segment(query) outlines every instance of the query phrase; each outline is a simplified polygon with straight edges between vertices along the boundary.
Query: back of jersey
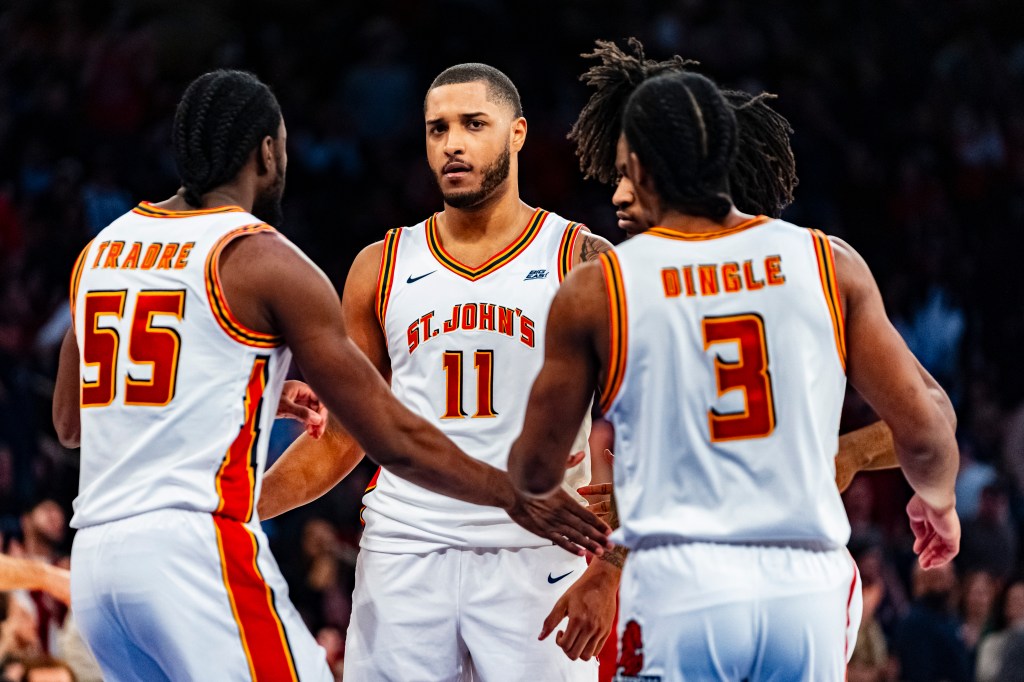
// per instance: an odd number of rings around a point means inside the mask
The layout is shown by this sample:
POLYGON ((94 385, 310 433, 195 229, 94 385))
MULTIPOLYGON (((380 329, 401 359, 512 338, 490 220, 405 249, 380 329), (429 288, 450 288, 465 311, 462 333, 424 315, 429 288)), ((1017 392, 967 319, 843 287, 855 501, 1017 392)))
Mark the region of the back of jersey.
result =
POLYGON ((81 528, 167 507, 214 513, 245 522, 252 519, 266 457, 267 441, 290 358, 282 339, 246 328, 231 313, 220 287, 218 268, 220 253, 232 239, 272 228, 236 206, 174 213, 144 203, 105 228, 78 258, 72 281, 73 318, 81 362, 81 475, 71 526, 81 528))
POLYGON ((713 235, 687 235, 663 228, 654 228, 601 257, 610 300, 612 342, 602 404, 616 431, 615 485, 621 525, 619 540, 633 548, 652 542, 680 540, 720 542, 808 542, 827 547, 845 546, 850 529, 833 477, 840 414, 845 391, 845 352, 841 309, 830 246, 824 234, 761 217, 713 235))

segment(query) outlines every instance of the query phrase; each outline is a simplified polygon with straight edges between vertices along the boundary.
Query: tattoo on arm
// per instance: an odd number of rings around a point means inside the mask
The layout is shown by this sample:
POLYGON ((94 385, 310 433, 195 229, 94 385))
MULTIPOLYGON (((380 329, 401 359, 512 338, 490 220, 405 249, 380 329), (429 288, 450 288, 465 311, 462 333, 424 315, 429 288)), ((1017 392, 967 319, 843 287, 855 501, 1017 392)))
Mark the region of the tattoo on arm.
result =
POLYGON ((579 258, 580 262, 586 262, 597 259, 598 254, 612 249, 612 245, 606 240, 599 236, 591 234, 583 234, 582 238, 580 254, 579 258))
MULTIPOLYGON (((603 554, 598 558, 616 567, 621 570, 629 551, 628 548, 618 545, 603 554)), ((607 521, 613 530, 619 528, 619 520, 615 496, 613 491, 610 502, 610 509, 607 521)))

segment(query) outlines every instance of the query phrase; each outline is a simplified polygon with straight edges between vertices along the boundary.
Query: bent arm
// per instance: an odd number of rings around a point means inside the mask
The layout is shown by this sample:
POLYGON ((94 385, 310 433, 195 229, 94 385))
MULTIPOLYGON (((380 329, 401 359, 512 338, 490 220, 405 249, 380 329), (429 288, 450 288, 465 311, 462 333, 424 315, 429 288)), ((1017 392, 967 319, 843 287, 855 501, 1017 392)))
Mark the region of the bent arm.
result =
POLYGON ((600 359, 595 351, 594 328, 603 322, 607 326, 607 315, 600 292, 605 290, 599 267, 589 263, 573 270, 559 289, 552 303, 548 317, 544 362, 531 390, 522 432, 512 446, 509 459, 509 475, 518 490, 529 496, 544 497, 556 491, 563 480, 565 459, 592 399, 600 366, 600 359))
POLYGON ((865 262, 853 249, 840 240, 831 238, 835 255, 837 278, 844 301, 847 348, 849 352, 847 371, 850 382, 862 395, 891 430, 897 458, 910 485, 927 504, 940 510, 952 508, 955 500, 953 489, 959 458, 949 410, 944 410, 935 399, 935 384, 926 380, 917 361, 886 315, 878 287, 865 262))
POLYGON ((511 509, 516 499, 505 473, 466 455, 430 423, 417 416, 398 402, 380 373, 347 335, 337 294, 325 275, 282 235, 268 232, 240 238, 229 264, 222 261, 222 279, 246 283, 238 288, 264 303, 270 324, 283 335, 303 373, 323 403, 372 458, 395 474, 434 492, 472 503, 511 509), (450 471, 460 471, 460 476, 451 476, 450 471))
POLYGON ((80 373, 79 352, 73 326, 67 331, 61 345, 52 408, 52 419, 60 443, 67 448, 76 448, 80 446, 81 417, 80 408, 80 373))

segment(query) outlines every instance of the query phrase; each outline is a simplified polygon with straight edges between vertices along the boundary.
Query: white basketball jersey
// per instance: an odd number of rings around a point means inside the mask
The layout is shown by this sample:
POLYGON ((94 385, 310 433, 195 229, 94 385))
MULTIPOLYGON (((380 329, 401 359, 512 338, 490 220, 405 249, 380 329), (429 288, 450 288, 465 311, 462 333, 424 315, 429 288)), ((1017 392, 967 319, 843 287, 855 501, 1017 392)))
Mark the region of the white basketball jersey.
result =
POLYGON ((845 351, 841 308, 830 244, 823 234, 762 216, 713 235, 690 235, 655 227, 601 257, 609 294, 612 331, 608 373, 602 393, 602 407, 615 428, 615 488, 621 526, 615 537, 629 548, 666 540, 722 542, 811 542, 827 547, 843 547, 851 532, 834 480, 840 414, 845 390, 845 351))
POLYGON ((73 527, 82 528, 166 507, 214 513, 245 523, 252 519, 266 460, 267 443, 291 355, 281 338, 246 329, 230 312, 220 286, 218 263, 222 249, 236 237, 273 229, 236 206, 174 213, 143 203, 108 226, 86 247, 75 266, 70 297, 81 364, 81 466, 79 494, 74 503, 73 527))
MULTIPOLYGON (((511 444, 521 431, 529 392, 542 364, 547 313, 560 281, 571 267, 572 248, 583 226, 538 208, 521 234, 513 242, 479 267, 468 267, 447 253, 439 237, 435 216, 415 226, 391 230, 385 239, 378 285, 378 310, 391 361, 393 393, 411 410, 432 422, 469 455, 504 470, 511 444)), ((374 551, 425 552, 445 547, 524 547, 551 544, 514 524, 502 509, 470 504, 431 492, 380 469, 364 496, 365 531, 360 545, 374 551)), ((587 451, 587 459, 566 473, 566 487, 572 491, 589 481, 589 415, 571 452, 587 451)))

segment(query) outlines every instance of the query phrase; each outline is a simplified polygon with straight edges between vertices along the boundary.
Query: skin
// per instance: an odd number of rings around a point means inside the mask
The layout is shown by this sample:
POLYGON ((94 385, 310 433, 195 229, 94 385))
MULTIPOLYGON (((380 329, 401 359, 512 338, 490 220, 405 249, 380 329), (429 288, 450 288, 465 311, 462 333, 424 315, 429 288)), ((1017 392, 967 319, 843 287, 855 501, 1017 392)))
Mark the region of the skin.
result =
MULTIPOLYGON (((516 494, 504 473, 466 455, 433 426, 401 405, 394 397, 380 373, 347 333, 338 297, 326 276, 297 248, 278 232, 263 232, 235 240, 223 252, 220 263, 221 283, 234 315, 245 325, 259 332, 282 335, 315 392, 348 433, 390 471, 427 489, 472 503, 499 506, 527 529, 577 550, 601 551, 607 540, 607 526, 577 504, 568 504, 564 497, 540 504, 516 494), (451 470, 461 471, 459 478, 447 475, 451 470)), ((283 120, 276 136, 264 138, 234 179, 202 196, 202 206, 237 205, 249 212, 257 201, 283 189, 283 174, 287 161, 283 120)), ((68 424, 75 425, 79 408, 80 374, 76 339, 72 336, 64 342, 72 347, 60 357, 53 419, 63 441, 70 441, 74 428, 61 432, 68 424)), ((172 210, 190 210, 181 192, 157 206, 172 210)))
MULTIPOLYGON (((960 532, 953 493, 958 457, 954 436, 955 416, 945 394, 911 354, 887 318, 873 276, 861 257, 841 240, 830 238, 835 254, 840 292, 846 317, 849 381, 891 427, 877 426, 869 436, 875 465, 886 456, 889 437, 898 462, 916 493, 907 507, 920 564, 925 569, 947 564, 958 552, 960 532)), ((594 385, 602 378, 608 361, 608 317, 603 278, 597 264, 577 268, 559 290, 551 309, 544 365, 532 389, 524 427, 510 454, 509 473, 517 487, 527 494, 546 495, 557 482, 554 455, 572 435, 564 426, 584 411, 594 385)), ((686 233, 707 233, 734 226, 751 217, 733 208, 721 222, 682 214, 661 203, 651 177, 622 136, 617 148, 617 166, 622 179, 612 200, 618 208, 619 226, 631 234, 639 234, 652 225, 662 225, 686 233)), ((582 607, 583 595, 590 595, 598 612, 608 614, 615 608, 607 591, 590 584, 618 579, 597 560, 591 576, 585 575, 577 582, 579 595, 567 594, 564 598, 582 607)), ((570 628, 559 634, 560 643, 570 656, 592 656, 605 640, 608 630, 585 631, 570 621, 570 628)), ((540 635, 547 636, 564 614, 557 604, 540 635)), ((848 484, 852 476, 840 470, 839 485, 848 484)), ((605 492, 590 488, 581 493, 605 492)))
MULTIPOLYGON (((470 267, 482 264, 519 235, 535 209, 520 201, 518 183, 518 154, 526 141, 527 120, 515 116, 510 106, 490 96, 483 81, 441 86, 427 93, 424 114, 426 158, 446 204, 437 219, 439 235, 447 251, 470 267), (486 174, 507 150, 509 157, 509 176, 473 205, 462 206, 464 196, 478 194, 486 183, 486 174)), ((350 473, 364 455, 364 450, 332 416, 325 437, 318 442, 304 434, 293 443, 266 474, 258 510, 262 518, 269 518, 319 498, 350 473)), ((391 368, 386 342, 375 312, 377 290, 376 283, 384 241, 369 245, 357 256, 351 268, 342 294, 342 314, 349 336, 385 380, 390 380, 391 368)), ((591 259, 612 246, 599 236, 587 234, 576 243, 575 262, 591 259)), ((556 496, 563 504, 573 499, 561 490, 556 496)), ((579 459, 563 457, 563 468, 574 465, 579 459)), ((552 538, 561 547, 580 553, 565 542, 552 538)), ((605 548, 594 544, 597 554, 603 554, 605 548)))

